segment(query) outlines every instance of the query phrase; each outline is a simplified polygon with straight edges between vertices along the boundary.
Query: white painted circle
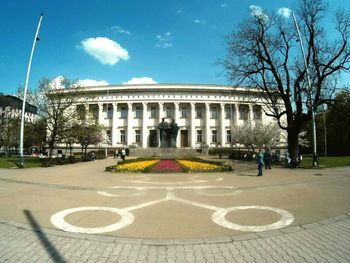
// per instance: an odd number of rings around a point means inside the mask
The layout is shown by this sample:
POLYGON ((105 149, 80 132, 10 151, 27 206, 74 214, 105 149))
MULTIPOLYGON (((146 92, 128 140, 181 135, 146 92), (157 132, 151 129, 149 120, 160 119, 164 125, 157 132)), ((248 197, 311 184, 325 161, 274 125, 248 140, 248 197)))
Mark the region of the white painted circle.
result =
POLYGON ((141 187, 137 187, 125 189, 125 188, 117 186, 113 186, 115 187, 111 187, 108 189, 114 189, 119 190, 123 189, 124 190, 136 190, 137 192, 133 194, 124 195, 120 194, 113 194, 109 193, 106 191, 97 191, 97 193, 103 196, 110 197, 115 197, 132 196, 139 196, 144 194, 145 193, 140 191, 142 190, 146 190, 145 188, 141 187))
POLYGON ((260 232, 263 231, 280 229, 289 225, 295 220, 292 214, 285 210, 277 208, 262 206, 235 206, 237 207, 226 208, 228 209, 223 208, 216 211, 212 216, 212 220, 217 224, 223 227, 240 231, 260 232), (273 224, 257 226, 253 226, 241 225, 233 223, 228 221, 225 217, 229 212, 234 211, 243 210, 247 210, 250 209, 254 209, 267 210, 275 212, 281 215, 281 219, 273 224))
POLYGON ((80 233, 91 234, 97 234, 115 231, 125 227, 133 223, 135 217, 131 213, 122 209, 107 207, 80 207, 68 209, 58 212, 51 216, 51 223, 58 228, 68 232, 80 233), (86 227, 80 227, 74 226, 68 223, 64 219, 64 217, 72 213, 84 211, 106 211, 110 212, 115 213, 121 216, 121 220, 117 223, 101 227, 90 228, 86 227))

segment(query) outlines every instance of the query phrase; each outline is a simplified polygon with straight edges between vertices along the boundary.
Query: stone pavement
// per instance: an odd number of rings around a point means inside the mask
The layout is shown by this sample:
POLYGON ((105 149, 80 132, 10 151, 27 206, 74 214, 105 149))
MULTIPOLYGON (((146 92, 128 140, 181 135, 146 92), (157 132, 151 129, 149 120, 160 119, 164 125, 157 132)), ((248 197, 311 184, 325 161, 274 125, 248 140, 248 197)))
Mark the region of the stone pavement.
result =
POLYGON ((287 228, 276 231, 262 232, 258 234, 252 234, 235 237, 224 237, 208 239, 167 240, 128 239, 99 236, 72 234, 51 230, 42 229, 33 222, 33 229, 24 224, 4 220, 0 220, 0 262, 129 262, 234 262, 350 262, 350 214, 311 224, 287 228))
MULTIPOLYGON (((350 190, 350 167, 318 170, 288 169, 275 169, 265 172, 263 178, 257 178, 255 169, 249 170, 242 166, 235 173, 186 175, 120 175, 116 176, 103 172, 103 168, 114 160, 106 160, 68 166, 45 168, 0 170, 0 262, 350 262, 350 190), (126 228, 104 234, 81 234, 62 231, 54 227, 50 218, 57 211, 73 207, 82 207, 89 205, 100 207, 116 207, 133 213, 136 221, 126 228), (263 232, 244 232, 218 226, 211 221, 213 210, 240 206, 253 205, 278 207, 291 212, 295 219, 293 223, 287 227, 263 232), (110 196, 97 195, 98 190, 115 194, 110 196), (199 208, 192 206, 202 204, 199 208), (153 206, 145 206, 149 202, 153 206)), ((268 211, 258 211, 254 210, 248 213, 244 211, 237 211, 227 214, 227 219, 242 225, 263 225, 277 221, 276 215, 268 211)), ((117 219, 110 214, 101 212, 95 213, 79 212, 66 217, 68 221, 80 227, 108 225, 117 219)))

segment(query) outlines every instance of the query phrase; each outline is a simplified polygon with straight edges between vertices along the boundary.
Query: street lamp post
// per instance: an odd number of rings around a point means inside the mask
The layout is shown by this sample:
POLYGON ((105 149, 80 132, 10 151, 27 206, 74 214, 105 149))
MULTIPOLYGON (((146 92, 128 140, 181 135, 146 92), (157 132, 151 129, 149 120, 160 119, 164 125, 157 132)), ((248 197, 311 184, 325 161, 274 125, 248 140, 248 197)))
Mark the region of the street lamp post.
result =
POLYGON ((23 147, 24 127, 24 121, 25 111, 26 99, 28 84, 31 66, 33 54, 34 52, 36 41, 38 40, 38 36, 41 24, 43 17, 43 13, 41 13, 39 21, 35 35, 33 43, 31 52, 28 66, 27 71, 25 84, 23 98, 22 111, 21 116, 20 135, 20 143, 19 145, 20 157, 19 159, 20 167, 24 168, 24 162, 23 147))
MULTIPOLYGON (((313 167, 319 166, 319 160, 317 155, 316 136, 316 128, 315 115, 315 111, 313 103, 310 94, 310 98, 309 101, 311 110, 312 118, 312 130, 313 150, 313 167)), ((300 32, 296 18, 294 12, 292 12, 292 14, 294 22, 297 32, 301 49, 306 72, 307 79, 309 88, 309 92, 311 93, 312 89, 310 77, 304 49, 302 40, 300 32)))

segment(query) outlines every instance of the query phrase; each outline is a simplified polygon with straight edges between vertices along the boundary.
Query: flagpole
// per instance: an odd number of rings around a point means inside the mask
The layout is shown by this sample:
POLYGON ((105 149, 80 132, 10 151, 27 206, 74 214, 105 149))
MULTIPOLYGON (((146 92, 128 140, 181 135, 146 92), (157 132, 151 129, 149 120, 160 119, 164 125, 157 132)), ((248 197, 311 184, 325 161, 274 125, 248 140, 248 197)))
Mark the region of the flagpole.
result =
POLYGON ((41 13, 39 21, 35 35, 33 43, 31 52, 28 66, 27 71, 25 84, 23 97, 22 112, 21 116, 20 135, 20 140, 19 151, 20 155, 19 162, 20 167, 23 168, 24 166, 23 144, 24 130, 24 121, 25 111, 26 99, 28 84, 31 66, 34 51, 36 43, 38 39, 38 36, 41 24, 43 17, 43 13, 41 13))

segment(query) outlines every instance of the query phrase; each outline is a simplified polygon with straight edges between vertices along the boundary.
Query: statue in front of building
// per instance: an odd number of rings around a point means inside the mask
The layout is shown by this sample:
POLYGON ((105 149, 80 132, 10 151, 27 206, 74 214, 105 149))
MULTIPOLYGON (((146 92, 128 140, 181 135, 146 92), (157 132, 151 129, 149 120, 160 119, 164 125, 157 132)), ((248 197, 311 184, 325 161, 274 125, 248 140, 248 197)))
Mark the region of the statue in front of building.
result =
POLYGON ((179 128, 177 124, 173 118, 172 121, 170 125, 170 147, 176 147, 176 144, 178 132, 179 128))
POLYGON ((163 122, 159 123, 158 128, 160 132, 160 142, 161 148, 166 148, 170 146, 169 141, 169 134, 168 136, 169 130, 169 124, 163 120, 165 119, 163 118, 162 117, 162 121, 163 122))
POLYGON ((169 147, 176 148, 176 144, 177 136, 179 128, 177 124, 174 119, 172 121, 169 126, 168 122, 165 122, 163 117, 161 123, 159 123, 158 128, 160 132, 160 142, 161 148, 167 148, 169 147))

